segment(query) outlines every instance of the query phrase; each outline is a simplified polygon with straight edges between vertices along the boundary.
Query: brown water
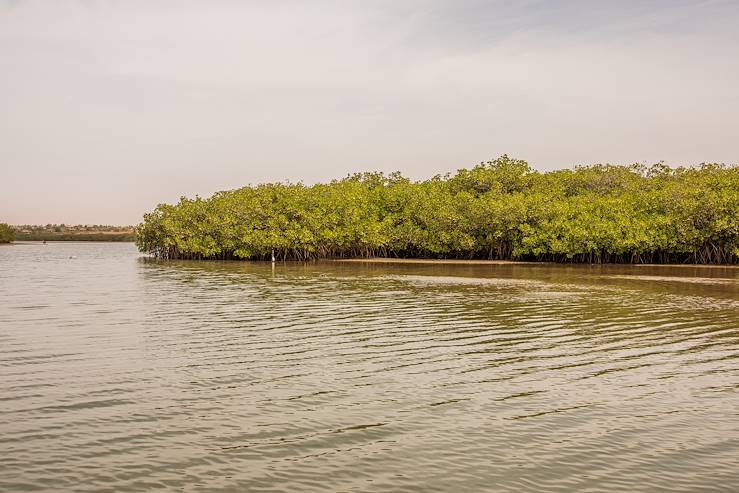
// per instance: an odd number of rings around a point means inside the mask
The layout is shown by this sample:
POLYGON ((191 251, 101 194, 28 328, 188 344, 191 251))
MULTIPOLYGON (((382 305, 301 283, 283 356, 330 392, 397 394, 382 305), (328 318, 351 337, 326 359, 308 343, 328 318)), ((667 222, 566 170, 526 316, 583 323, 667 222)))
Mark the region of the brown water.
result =
POLYGON ((739 491, 739 269, 618 267, 311 264, 161 263, 142 258, 130 244, 54 243, 0 246, 0 491, 421 491, 739 491))

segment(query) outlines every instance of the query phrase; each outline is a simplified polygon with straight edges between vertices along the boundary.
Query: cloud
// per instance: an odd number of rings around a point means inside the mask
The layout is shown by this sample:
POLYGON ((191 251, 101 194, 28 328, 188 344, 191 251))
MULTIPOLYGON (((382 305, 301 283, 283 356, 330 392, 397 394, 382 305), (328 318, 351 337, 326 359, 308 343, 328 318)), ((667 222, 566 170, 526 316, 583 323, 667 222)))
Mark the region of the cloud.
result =
POLYGON ((8 193, 0 196, 4 222, 134 222, 156 203, 267 180, 320 181, 365 169, 400 170, 416 179, 445 172, 505 153, 526 159, 542 170, 598 161, 623 162, 667 160, 675 165, 703 161, 736 161, 739 68, 737 24, 739 8, 735 2, 658 1, 654 2, 444 2, 173 2, 156 1, 2 2, 0 6, 0 165, 8 193), (30 205, 25 198, 31 191, 37 198, 30 205), (70 200, 70 190, 83 190, 70 200))

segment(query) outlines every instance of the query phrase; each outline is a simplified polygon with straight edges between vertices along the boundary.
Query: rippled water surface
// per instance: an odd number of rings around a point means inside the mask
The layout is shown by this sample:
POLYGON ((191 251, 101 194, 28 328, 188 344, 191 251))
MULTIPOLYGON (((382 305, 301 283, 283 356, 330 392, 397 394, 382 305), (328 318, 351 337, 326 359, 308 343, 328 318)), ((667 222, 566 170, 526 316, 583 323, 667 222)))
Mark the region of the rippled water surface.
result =
POLYGON ((739 491, 739 268, 578 267, 535 265, 375 265, 340 263, 299 264, 156 262, 142 258, 131 244, 31 243, 0 247, 0 491, 422 491, 739 491))

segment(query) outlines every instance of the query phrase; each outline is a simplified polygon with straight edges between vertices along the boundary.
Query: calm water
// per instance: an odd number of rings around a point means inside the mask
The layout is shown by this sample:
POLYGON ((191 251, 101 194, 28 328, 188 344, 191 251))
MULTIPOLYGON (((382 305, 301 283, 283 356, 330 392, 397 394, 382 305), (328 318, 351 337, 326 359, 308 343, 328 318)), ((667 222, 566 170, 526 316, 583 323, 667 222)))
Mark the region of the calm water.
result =
POLYGON ((309 264, 160 263, 142 258, 131 244, 57 243, 0 246, 0 491, 420 491, 739 491, 739 269, 612 267, 309 264))

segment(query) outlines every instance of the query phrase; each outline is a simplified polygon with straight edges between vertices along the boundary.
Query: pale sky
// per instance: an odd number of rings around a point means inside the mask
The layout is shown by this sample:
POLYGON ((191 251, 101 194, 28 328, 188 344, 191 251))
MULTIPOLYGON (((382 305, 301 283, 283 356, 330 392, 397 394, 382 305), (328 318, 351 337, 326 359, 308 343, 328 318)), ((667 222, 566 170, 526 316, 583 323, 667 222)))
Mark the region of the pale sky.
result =
POLYGON ((158 203, 268 181, 323 181, 357 171, 398 170, 415 180, 469 166, 505 153, 526 160, 540 170, 603 162, 622 164, 664 161, 672 165, 712 162, 739 163, 739 1, 635 0, 617 1, 437 1, 272 1, 0 0, 0 222, 134 224, 158 203))

